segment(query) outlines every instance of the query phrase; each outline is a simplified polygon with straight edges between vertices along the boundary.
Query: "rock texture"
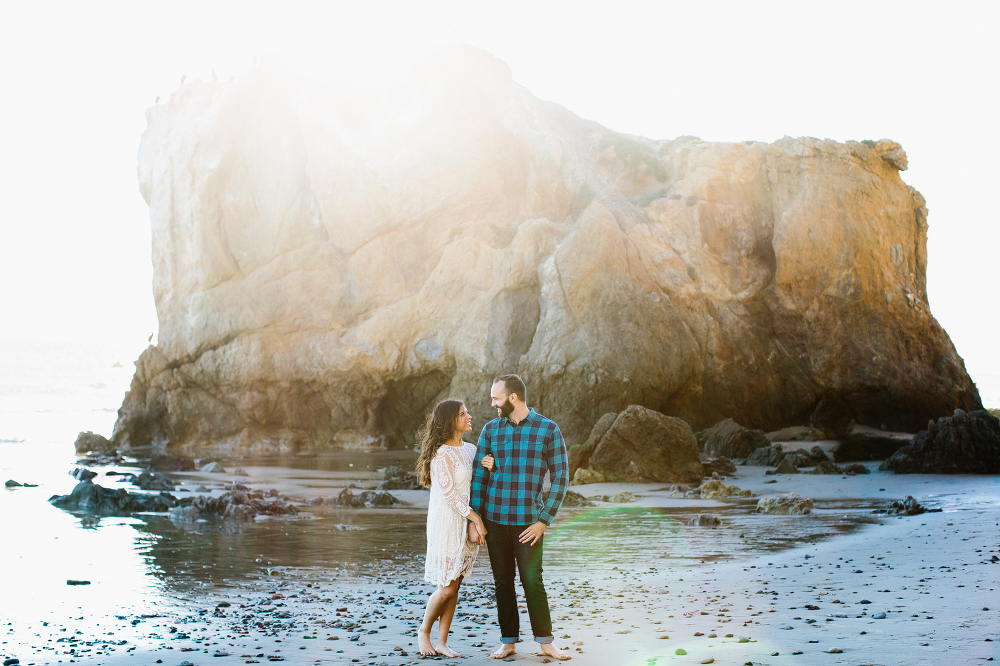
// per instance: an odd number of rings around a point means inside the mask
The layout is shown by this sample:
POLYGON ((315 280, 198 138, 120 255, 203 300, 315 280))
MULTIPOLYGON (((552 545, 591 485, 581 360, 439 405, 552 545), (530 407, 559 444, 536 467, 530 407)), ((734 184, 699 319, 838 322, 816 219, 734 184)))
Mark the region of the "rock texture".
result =
POLYGON ((597 444, 589 458, 589 469, 599 474, 603 481, 666 482, 699 483, 704 474, 693 432, 688 424, 677 418, 669 417, 638 405, 632 405, 619 414, 610 427, 597 444))
POLYGON ((465 399, 479 424, 493 417, 487 397, 491 377, 516 370, 527 379, 529 404, 558 422, 570 443, 582 442, 599 416, 637 403, 704 429, 726 417, 766 430, 807 422, 827 432, 855 423, 912 431, 955 408, 979 409, 981 400, 952 344, 929 311, 925 289, 927 210, 922 197, 899 177, 907 158, 897 143, 786 138, 773 142, 708 143, 691 137, 660 141, 619 134, 535 97, 514 82, 506 65, 481 52, 465 49, 401 68, 401 79, 374 92, 299 77, 264 64, 230 82, 189 82, 147 113, 137 172, 152 224, 153 289, 159 321, 158 343, 142 353, 111 439, 123 451, 146 446, 236 455, 336 447, 408 445, 432 402, 449 394, 465 399))
POLYGON ((962 410, 955 410, 954 415, 929 422, 926 431, 922 431, 915 436, 910 444, 900 449, 887 460, 884 467, 897 473, 980 474, 1000 474, 1000 419, 983 410, 966 413, 962 410))
POLYGON ((814 507, 814 503, 812 499, 802 497, 794 493, 789 493, 784 495, 763 497, 759 500, 755 512, 760 513, 780 515, 798 515, 809 514, 814 507))
POLYGON ((763 431, 745 428, 732 419, 727 418, 696 435, 699 445, 707 456, 723 456, 733 458, 747 458, 759 447, 766 446, 770 443, 763 431))

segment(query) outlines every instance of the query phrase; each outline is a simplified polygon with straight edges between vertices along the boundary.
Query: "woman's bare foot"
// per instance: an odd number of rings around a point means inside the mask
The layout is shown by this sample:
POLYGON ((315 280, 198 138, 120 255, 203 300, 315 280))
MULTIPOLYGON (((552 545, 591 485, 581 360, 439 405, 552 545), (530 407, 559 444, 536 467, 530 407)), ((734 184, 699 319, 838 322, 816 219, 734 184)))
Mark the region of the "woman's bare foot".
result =
POLYGON ((432 646, 430 638, 430 632, 424 632, 419 629, 417 634, 419 651, 422 656, 434 656, 438 654, 432 646))
POLYGON ((439 642, 434 648, 438 654, 451 658, 455 658, 460 656, 460 654, 451 649, 445 644, 439 642))
POLYGON ((559 650, 551 643, 543 643, 539 645, 540 652, 544 655, 551 657, 557 660, 567 660, 571 659, 571 656, 559 650))
POLYGON ((516 649, 514 643, 504 643, 499 649, 490 655, 492 659, 502 659, 516 653, 516 649))

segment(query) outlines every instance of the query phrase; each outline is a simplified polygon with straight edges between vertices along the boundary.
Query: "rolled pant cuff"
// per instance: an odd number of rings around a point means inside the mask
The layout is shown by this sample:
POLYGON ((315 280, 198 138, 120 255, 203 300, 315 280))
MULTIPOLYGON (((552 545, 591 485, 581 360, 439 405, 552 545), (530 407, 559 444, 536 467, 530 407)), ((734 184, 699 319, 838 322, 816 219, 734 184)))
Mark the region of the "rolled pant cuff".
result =
POLYGON ((541 637, 536 636, 534 639, 536 643, 543 644, 548 644, 553 642, 553 636, 541 637))
POLYGON ((501 639, 501 643, 504 644, 512 644, 518 642, 518 637, 502 637, 501 639))

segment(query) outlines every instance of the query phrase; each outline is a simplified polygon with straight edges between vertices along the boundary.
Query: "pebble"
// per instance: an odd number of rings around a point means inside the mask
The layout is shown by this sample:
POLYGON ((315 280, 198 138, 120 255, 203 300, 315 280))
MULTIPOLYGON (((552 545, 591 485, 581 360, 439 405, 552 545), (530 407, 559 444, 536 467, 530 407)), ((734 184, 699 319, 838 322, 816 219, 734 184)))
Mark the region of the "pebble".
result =
POLYGON ((675 650, 675 655, 685 655, 688 653, 683 648, 679 648, 675 650))

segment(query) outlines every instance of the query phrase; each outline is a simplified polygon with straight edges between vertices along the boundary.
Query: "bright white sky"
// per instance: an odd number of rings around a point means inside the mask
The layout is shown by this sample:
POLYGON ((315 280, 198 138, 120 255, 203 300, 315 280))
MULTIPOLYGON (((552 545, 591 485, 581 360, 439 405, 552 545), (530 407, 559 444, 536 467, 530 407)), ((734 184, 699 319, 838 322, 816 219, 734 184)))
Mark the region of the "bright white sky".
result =
POLYGON ((464 42, 491 52, 511 66, 515 79, 534 93, 618 131, 662 139, 691 133, 706 140, 775 140, 786 134, 842 140, 892 138, 908 152, 910 168, 902 177, 926 196, 930 213, 928 288, 932 311, 951 336, 974 378, 1000 373, 1000 358, 994 351, 1000 316, 995 290, 1000 274, 1000 208, 994 200, 1000 181, 1000 3, 986 2, 628 2, 322 2, 0 2, 0 340, 106 338, 134 357, 157 327, 151 294, 149 217, 136 183, 136 153, 148 106, 177 89, 181 78, 225 77, 248 69, 256 55, 274 55, 320 74, 335 68, 367 68, 428 46, 464 42))

